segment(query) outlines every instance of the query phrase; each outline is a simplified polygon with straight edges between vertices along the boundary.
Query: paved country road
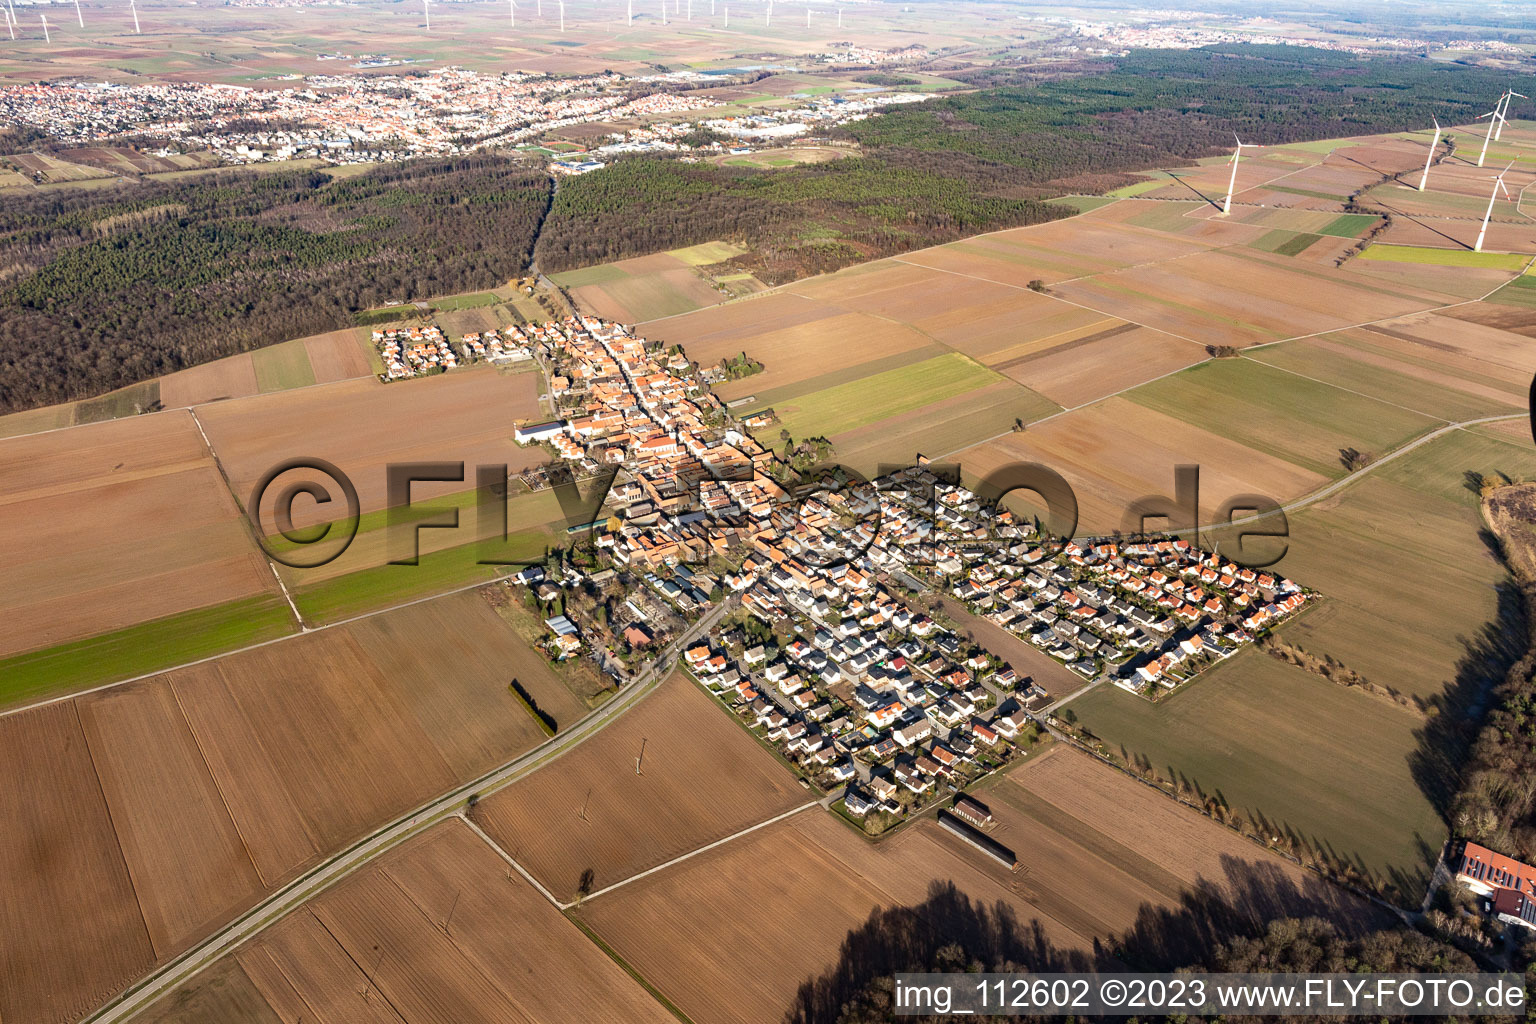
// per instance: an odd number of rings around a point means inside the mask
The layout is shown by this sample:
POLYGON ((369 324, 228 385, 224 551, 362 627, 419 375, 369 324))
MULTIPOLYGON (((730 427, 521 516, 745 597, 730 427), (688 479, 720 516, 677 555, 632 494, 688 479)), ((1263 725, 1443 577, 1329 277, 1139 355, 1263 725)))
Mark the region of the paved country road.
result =
POLYGON ((104 1024, 127 1021, 247 939, 366 864, 431 825, 461 812, 471 795, 483 797, 562 755, 615 720, 663 681, 683 648, 705 633, 738 603, 734 596, 721 603, 671 643, 609 701, 545 743, 385 825, 276 890, 244 914, 197 945, 146 975, 84 1019, 81 1024, 104 1024))

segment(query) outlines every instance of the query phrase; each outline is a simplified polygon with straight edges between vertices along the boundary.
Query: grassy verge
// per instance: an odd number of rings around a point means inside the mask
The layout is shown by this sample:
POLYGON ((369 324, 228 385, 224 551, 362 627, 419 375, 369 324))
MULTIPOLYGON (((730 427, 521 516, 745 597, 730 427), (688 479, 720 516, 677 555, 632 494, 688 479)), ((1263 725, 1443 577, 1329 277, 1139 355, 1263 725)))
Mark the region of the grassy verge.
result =
POLYGON ((478 542, 421 554, 418 565, 377 565, 306 587, 293 588, 293 599, 307 623, 331 623, 367 612, 476 583, 482 583, 515 570, 516 566, 479 565, 480 558, 533 561, 543 557, 551 536, 539 528, 512 533, 505 544, 488 545, 478 542))
POLYGON ((1475 252, 1467 250, 1384 244, 1372 244, 1360 254, 1360 258, 1366 260, 1440 265, 1457 267, 1504 270, 1515 272, 1522 270, 1531 259, 1529 255, 1515 253, 1475 252))
POLYGON ((294 632, 292 614, 279 597, 263 595, 157 619, 94 637, 0 660, 0 707, 141 675, 294 632))

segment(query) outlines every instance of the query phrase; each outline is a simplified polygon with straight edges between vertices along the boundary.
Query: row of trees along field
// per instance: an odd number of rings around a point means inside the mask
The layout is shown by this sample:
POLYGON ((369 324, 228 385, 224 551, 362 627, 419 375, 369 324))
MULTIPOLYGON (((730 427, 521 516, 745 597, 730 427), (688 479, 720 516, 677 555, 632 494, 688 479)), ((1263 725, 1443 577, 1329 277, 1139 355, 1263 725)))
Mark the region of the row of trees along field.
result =
POLYGON ((354 312, 389 302, 490 287, 525 271, 552 192, 548 175, 508 158, 487 155, 468 158, 414 161, 335 180, 318 171, 230 172, 191 182, 147 182, 106 190, 57 190, 10 197, 0 211, 0 412, 86 396, 242 351, 351 324, 354 312))
POLYGON ((1234 130, 1251 142, 1280 143, 1423 127, 1436 114, 1444 124, 1472 119, 1505 88, 1505 77, 1493 71, 1414 59, 1370 59, 1301 47, 1249 46, 1185 51, 1141 51, 1122 58, 1063 65, 1003 65, 952 74, 978 91, 933 99, 848 124, 834 133, 861 146, 862 157, 767 171, 645 159, 625 160, 562 185, 539 243, 538 260, 546 270, 564 270, 724 237, 749 245, 753 252, 734 261, 772 283, 978 232, 1032 223, 1062 214, 1033 200, 1072 189, 1090 191, 1124 182, 1126 172, 1176 164, 1228 150, 1234 130))
POLYGON ((1456 834, 1527 862, 1536 861, 1536 524, 1536 485, 1484 482, 1483 506, 1502 555, 1510 568, 1519 594, 1508 620, 1492 624, 1491 632, 1504 647, 1494 652, 1513 664, 1488 696, 1489 710, 1461 773, 1461 787, 1450 815, 1456 834))
MULTIPOLYGON (((1252 973, 1387 973, 1470 972, 1479 968, 1471 957, 1444 942, 1404 926, 1373 929, 1362 927, 1363 909, 1334 908, 1334 917, 1361 921, 1341 926, 1319 917, 1255 918, 1240 906, 1247 899, 1268 894, 1241 890, 1223 895, 1207 890, 1185 897, 1185 905, 1165 912, 1144 905, 1136 928, 1090 953, 1055 945, 1036 921, 1021 921, 1008 904, 985 905, 971 899, 950 883, 935 883, 923 904, 874 909, 865 923, 846 935, 838 961, 825 973, 802 984, 783 1024, 870 1024, 900 1020, 926 1024, 952 1019, 951 1015, 897 1017, 893 976, 899 972, 1044 974, 1126 970, 1252 973)), ((1013 1015, 971 1017, 978 1022, 1064 1021, 1063 1015, 1013 1015)), ((1198 1021, 1198 1015, 1161 1016, 1151 1012, 1139 1016, 1142 1021, 1198 1021)), ((1528 959, 1529 949, 1513 955, 1519 965, 1528 959)))

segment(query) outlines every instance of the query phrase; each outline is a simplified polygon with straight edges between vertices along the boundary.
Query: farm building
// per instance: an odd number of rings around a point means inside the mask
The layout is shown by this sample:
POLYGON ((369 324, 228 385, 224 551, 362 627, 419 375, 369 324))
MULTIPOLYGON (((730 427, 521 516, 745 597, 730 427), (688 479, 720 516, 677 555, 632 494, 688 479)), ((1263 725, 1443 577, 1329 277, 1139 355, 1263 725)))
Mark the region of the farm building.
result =
POLYGON ((994 824, 995 820, 987 807, 968 797, 961 797, 956 800, 953 810, 956 816, 979 828, 984 828, 994 824))
POLYGON ((564 420, 556 420, 540 424, 517 426, 514 431, 514 439, 516 443, 524 445, 541 441, 549 440, 562 434, 567 426, 564 420))
POLYGON ((940 826, 1004 865, 1011 870, 1017 867, 1017 859, 1013 851, 980 832, 965 822, 951 814, 941 812, 938 819, 940 826))
POLYGON ((1455 879, 1481 895, 1492 896, 1500 889, 1515 890, 1530 898, 1536 898, 1536 868, 1469 841, 1465 847, 1456 872, 1455 879))

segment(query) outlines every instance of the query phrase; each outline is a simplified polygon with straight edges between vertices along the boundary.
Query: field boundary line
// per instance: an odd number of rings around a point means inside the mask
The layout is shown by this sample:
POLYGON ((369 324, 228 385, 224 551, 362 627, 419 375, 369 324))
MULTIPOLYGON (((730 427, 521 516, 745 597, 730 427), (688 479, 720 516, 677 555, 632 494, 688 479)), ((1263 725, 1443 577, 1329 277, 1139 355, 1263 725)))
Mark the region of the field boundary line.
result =
POLYGON ((731 604, 725 602, 664 648, 646 668, 632 676, 613 698, 576 721, 567 730, 421 805, 394 818, 316 864, 265 897, 211 935, 137 979, 80 1020, 80 1024, 104 1024, 128 1019, 235 949, 378 857, 431 827, 462 813, 455 806, 472 794, 483 797, 500 790, 589 739, 656 690, 666 678, 681 650, 718 621, 731 604))
POLYGON ((303 627, 303 631, 287 634, 247 645, 218 652, 208 656, 179 664, 166 666, 135 676, 100 684, 89 688, 76 690, 8 708, 0 709, 0 718, 155 677, 163 674, 185 670, 233 655, 248 652, 301 637, 311 632, 321 632, 467 591, 504 582, 512 578, 515 572, 468 584, 363 613, 331 623, 303 627))
POLYGON ((563 911, 574 905, 562 903, 527 870, 508 853, 487 833, 465 813, 460 812, 457 816, 488 846, 502 859, 513 868, 556 908, 563 911))
MULTIPOLYGON (((1033 293, 1107 317, 1111 317, 1197 345, 1203 349, 1207 348, 1206 344, 1178 333, 1160 328, 1052 293, 1049 289, 1045 292, 1033 293)), ((1017 291, 1033 291, 1025 287, 944 268, 931 267, 908 261, 899 256, 889 258, 896 262, 928 270, 933 270, 1004 287, 1017 291)), ((1061 282, 1086 280, 1090 278, 1107 277, 1129 268, 1120 269, 1067 279, 1061 282)), ((1190 253, 1180 257, 1172 257, 1168 262, 1197 254, 1190 253)), ((1201 252, 1214 251, 1225 246, 1214 246, 1201 252)), ((1154 263, 1145 265, 1158 265, 1154 263)))
MULTIPOLYGON (((584 903, 653 874, 663 871, 677 864, 724 845, 758 830, 774 824, 812 808, 822 807, 819 801, 811 801, 703 846, 658 865, 612 884, 587 896, 579 902, 584 903)), ((562 906, 564 910, 577 904, 573 903, 562 906)))
POLYGON ((101 772, 77 703, 70 708, 77 732, 85 749, 92 771, 92 780, 96 783, 95 791, 113 834, 112 846, 134 899, 134 903, 147 947, 153 960, 158 961, 161 954, 156 947, 154 935, 149 928, 148 917, 123 845, 123 836, 113 815, 111 802, 107 796, 101 772))
POLYGON ((1369 400, 1378 402, 1446 424, 1455 424, 1452 420, 1370 395, 1342 385, 1311 376, 1289 368, 1263 362, 1250 357, 1242 356, 1250 361, 1263 366, 1296 376, 1325 386, 1334 388, 1369 400))
MULTIPOLYGON (((189 404, 172 408, 165 408, 141 413, 130 416, 119 416, 82 423, 70 423, 55 427, 9 435, 0 439, 0 443, 10 440, 30 437, 34 437, 124 420, 168 414, 184 411, 190 412, 198 408, 240 400, 263 397, 267 395, 280 394, 336 385, 376 377, 370 373, 361 376, 347 377, 332 381, 318 382, 293 388, 287 388, 266 392, 257 392, 251 395, 238 396, 233 398, 223 398, 189 404)), ((43 409, 66 405, 74 405, 84 401, 88 401, 101 395, 38 407, 43 409)), ((290 339, 286 341, 273 343, 273 345, 251 350, 251 354, 264 348, 273 347, 301 339, 290 339)), ((165 374, 148 379, 155 381, 160 381, 171 374, 165 374)), ((194 364, 190 369, 200 366, 212 365, 208 363, 194 364)), ((27 412, 35 410, 19 410, 19 412, 27 412)))
MULTIPOLYGON (((269 890, 274 887, 264 876, 252 853, 250 845, 230 804, 223 785, 212 768, 202 741, 187 715, 184 704, 174 681, 167 678, 164 685, 169 689, 182 725, 192 740, 204 770, 212 784, 229 821, 263 890, 269 890)), ((78 714, 78 702, 75 706, 78 714)))
POLYGON ((195 408, 188 406, 187 411, 195 424, 222 483, 235 504, 239 517, 246 524, 246 531, 259 553, 267 563, 301 633, 309 629, 286 586, 278 573, 276 566, 267 555, 258 535, 259 523, 252 520, 259 520, 259 509, 252 513, 245 509, 239 497, 234 491, 231 479, 204 428, 195 408))

